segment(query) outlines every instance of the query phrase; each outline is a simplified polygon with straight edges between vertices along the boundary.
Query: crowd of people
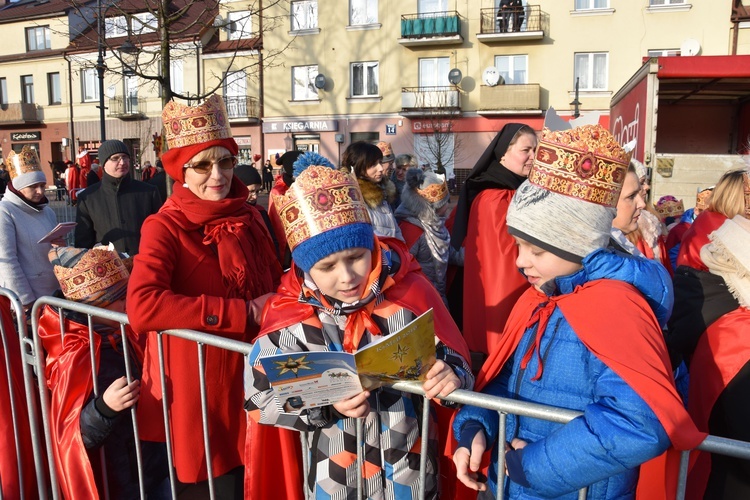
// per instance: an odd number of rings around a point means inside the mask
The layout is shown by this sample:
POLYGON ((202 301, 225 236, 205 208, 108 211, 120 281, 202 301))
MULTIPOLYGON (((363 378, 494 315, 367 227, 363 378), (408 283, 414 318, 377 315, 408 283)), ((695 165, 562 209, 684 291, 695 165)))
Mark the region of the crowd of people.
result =
MULTIPOLYGON (((130 149, 120 140, 105 141, 98 149, 97 181, 78 195, 74 247, 45 237, 57 224, 43 191, 47 181, 34 151, 28 148, 5 159, 9 180, 0 208, 0 286, 13 290, 28 312, 39 297, 49 295, 127 315, 129 326, 47 306, 40 311, 38 335, 44 348, 53 459, 64 498, 98 498, 107 484, 112 498, 139 498, 141 485, 148 498, 207 498, 211 490, 219 498, 356 498, 358 476, 366 498, 437 498, 493 498, 498 487, 510 498, 576 498, 578 489, 588 486, 588 498, 674 498, 678 451, 694 449, 708 434, 749 441, 750 341, 742 337, 750 323, 750 172, 729 170, 713 187, 700 190, 693 209, 671 196, 648 202, 648 171, 598 124, 537 131, 521 123, 507 123, 479 157, 460 190, 455 208, 446 176, 420 167, 414 154, 395 154, 390 143, 353 142, 337 164, 319 153, 290 151, 274 160, 281 173, 274 179, 272 163, 241 164, 222 100, 217 95, 194 107, 169 102, 162 113, 168 150, 146 171, 148 183, 133 179, 130 149), (430 309, 434 314, 435 360, 420 380, 427 399, 433 399, 426 457, 421 457, 423 398, 386 386, 367 389, 328 405, 302 409, 278 398, 261 361, 271 355, 329 351, 354 353, 393 334, 430 309), (496 446, 500 425, 497 411, 443 401, 457 388, 579 411, 583 414, 565 424, 508 414, 505 446, 496 446), (253 344, 249 356, 156 332, 185 328, 253 344), (175 181, 169 197, 150 181, 168 176, 175 181), (199 439, 201 405, 207 407, 207 440, 199 439), (268 210, 257 202, 261 191, 270 192, 268 210), (420 458, 426 458, 426 477, 420 480, 420 458), (299 432, 307 432, 304 461, 299 432), (140 444, 132 435, 135 416, 140 444)), ((691 462, 687 494, 692 498, 748 498, 748 460, 701 453, 691 462)), ((17 465, 14 451, 0 454, 4 498, 34 485, 9 485, 17 465)), ((10 325, 10 309, 2 302, 3 325, 10 325)), ((11 396, 0 390, 0 408, 11 396)))

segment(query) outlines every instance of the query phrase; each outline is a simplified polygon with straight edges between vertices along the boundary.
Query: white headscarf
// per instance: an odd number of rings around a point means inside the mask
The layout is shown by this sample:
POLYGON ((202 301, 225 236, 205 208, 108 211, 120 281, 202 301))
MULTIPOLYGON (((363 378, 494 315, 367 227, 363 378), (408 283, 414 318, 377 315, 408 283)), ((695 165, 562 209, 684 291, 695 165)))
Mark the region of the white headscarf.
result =
POLYGON ((741 215, 737 215, 732 219, 727 220, 715 231, 708 236, 711 242, 701 249, 701 258, 712 274, 721 276, 732 294, 743 307, 750 307, 750 221, 741 215))

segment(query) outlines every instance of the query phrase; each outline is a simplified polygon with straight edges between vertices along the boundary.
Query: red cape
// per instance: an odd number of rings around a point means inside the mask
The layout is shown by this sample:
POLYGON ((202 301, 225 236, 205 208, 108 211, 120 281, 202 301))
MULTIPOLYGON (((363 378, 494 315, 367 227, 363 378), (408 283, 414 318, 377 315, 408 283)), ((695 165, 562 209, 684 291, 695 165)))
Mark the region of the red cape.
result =
POLYGON ((723 214, 716 212, 704 211, 698 216, 690 227, 685 233, 683 237, 677 260, 677 266, 685 265, 703 271, 708 271, 708 269, 702 261, 700 257, 700 252, 703 246, 709 243, 709 234, 718 229, 727 218, 723 214))
POLYGON ((407 248, 410 249, 418 240, 424 232, 424 230, 418 226, 407 221, 403 220, 399 222, 399 227, 401 230, 403 238, 407 248))
POLYGON ((689 450, 701 443, 707 434, 698 431, 685 409, 674 385, 670 362, 660 327, 645 299, 630 285, 614 280, 597 280, 585 284, 569 294, 550 298, 533 288, 528 289, 521 297, 508 320, 500 343, 488 358, 478 376, 476 390, 479 391, 498 375, 504 364, 516 349, 537 306, 549 300, 557 306, 585 346, 599 359, 628 383, 656 414, 670 438, 672 446, 665 454, 642 465, 638 489, 638 499, 674 498, 679 464, 679 454, 674 450, 689 450), (614 296, 617 302, 617 321, 613 321, 610 314, 591 315, 591 311, 612 311, 614 296), (632 333, 641 332, 641 336, 632 333))
POLYGON ((516 266, 517 251, 515 242, 508 232, 506 222, 507 209, 515 191, 504 189, 486 189, 477 196, 472 205, 466 237, 464 241, 465 252, 464 269, 463 332, 470 350, 489 354, 500 341, 505 323, 519 297, 529 286, 528 282, 516 266))
MULTIPOLYGON (((750 310, 741 307, 721 317, 711 325, 701 337, 696 347, 690 366, 690 382, 688 400, 688 409, 700 431, 709 432, 709 420, 715 403, 726 387, 750 359, 750 338, 738 333, 747 331, 747 326, 750 321, 750 310)), ((691 457, 695 460, 688 479, 687 499, 703 499, 711 470, 711 458, 709 453, 701 452, 694 452, 691 457)))
MULTIPOLYGON (((87 326, 66 319, 64 325, 64 340, 61 339, 59 315, 47 305, 40 318, 38 334, 47 353, 45 372, 48 387, 51 391, 50 414, 50 430, 54 457, 61 490, 64 498, 99 498, 95 476, 81 437, 80 428, 80 414, 93 390, 89 335, 87 326)), ((135 341, 135 336, 128 327, 129 346, 134 347, 134 354, 142 360, 142 354, 135 341)), ((94 335, 94 349, 98 371, 100 340, 99 335, 94 335)))
POLYGON ((3 339, 7 342, 9 366, 6 366, 6 355, 3 344, 0 342, 0 440, 3 444, 0 448, 0 475, 2 479, 0 495, 4 498, 37 498, 34 457, 28 418, 28 410, 23 379, 21 351, 11 312, 9 298, 0 296, 0 321, 2 321, 3 339), (11 389, 12 388, 13 401, 16 409, 16 420, 15 425, 11 407, 11 389), (19 483, 19 469, 23 475, 23 484, 19 483), (16 446, 15 432, 18 432, 18 446, 16 446), (10 380, 6 379, 9 372, 11 376, 10 380), (20 463, 16 453, 20 454, 20 463))
POLYGON ((668 233, 665 245, 667 250, 668 251, 677 245, 681 243, 684 235, 690 227, 691 223, 681 221, 670 229, 668 233))

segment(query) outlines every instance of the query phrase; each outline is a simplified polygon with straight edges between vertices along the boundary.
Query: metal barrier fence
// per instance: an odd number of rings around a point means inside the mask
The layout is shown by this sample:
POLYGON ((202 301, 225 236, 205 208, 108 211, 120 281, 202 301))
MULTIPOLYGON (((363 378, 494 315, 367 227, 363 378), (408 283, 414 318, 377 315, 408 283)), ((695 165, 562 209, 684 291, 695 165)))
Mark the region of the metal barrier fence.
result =
MULTIPOLYGON (((45 355, 38 335, 33 335, 33 341, 27 336, 21 304, 11 291, 0 289, 0 296, 8 297, 18 317, 19 336, 23 346, 24 375, 30 424, 37 437, 34 442, 34 457, 40 498, 47 498, 50 491, 53 498, 60 498, 59 482, 52 452, 49 411, 50 397, 45 378, 45 355), (36 413, 35 401, 41 402, 42 426, 46 450, 42 449, 38 435, 39 427, 34 417, 36 413), (34 394, 32 365, 35 369, 38 393, 34 394), (44 469, 42 461, 45 451, 48 457, 48 470, 44 469), (49 475, 49 490, 45 478, 49 475)), ((246 343, 191 330, 170 330, 158 333, 158 350, 161 388, 163 392, 163 413, 172 498, 178 498, 168 415, 169 406, 163 347, 163 335, 175 336, 195 343, 197 347, 196 366, 200 375, 200 383, 196 390, 200 392, 202 425, 208 476, 212 479, 210 444, 208 434, 210 416, 207 407, 205 371, 205 347, 210 346, 242 354, 246 363, 252 346, 246 343)), ((512 414, 562 423, 567 422, 579 416, 580 412, 503 398, 457 389, 444 400, 462 404, 468 404, 497 411, 500 418, 499 446, 503 446, 506 438, 506 414, 512 414)), ((120 324, 120 334, 126 339, 127 318, 124 314, 51 297, 42 297, 36 302, 32 311, 32 332, 38 332, 40 314, 45 304, 55 308, 60 316, 60 331, 63 336, 63 311, 75 311, 87 316, 90 343, 93 347, 94 317, 112 320, 120 324)), ((704 451, 750 460, 750 443, 710 436, 697 448, 704 451)), ((427 399, 422 416, 422 443, 420 470, 420 498, 424 498, 430 403, 427 399)), ((145 498, 142 458, 139 442, 138 422, 135 418, 135 408, 131 408, 133 432, 136 442, 140 495, 145 498)), ((684 499, 689 452, 683 452, 677 498, 684 499)), ((424 396, 420 382, 400 382, 393 385, 393 389, 424 396)), ((303 447, 302 466, 306 474, 309 467, 306 435, 301 436, 303 447)), ((132 381, 127 342, 123 342, 127 382, 132 381)), ((501 452, 498 458, 498 478, 504 477, 504 458, 501 452)), ((7 332, 3 331, 3 344, 7 367, 10 355, 6 346, 7 332)), ((358 470, 364 470, 363 450, 359 450, 357 458, 358 470)), ((102 389, 96 383, 96 370, 92 370, 94 393, 98 396, 102 389)), ((362 419, 357 420, 357 442, 362 442, 362 419)), ((357 490, 361 499, 363 490, 363 480, 360 474, 357 481, 357 490)), ((213 480, 208 480, 210 498, 216 498, 213 480)), ((103 466, 104 498, 109 498, 103 466)), ((503 499, 502 482, 498 483, 497 497, 503 499)), ((90 348, 92 367, 96 366, 94 349, 90 348)), ((579 491, 579 498, 586 498, 586 488, 579 491)), ((17 407, 13 411, 14 419, 19 415, 17 407)), ((107 461, 102 451, 103 464, 107 461)))

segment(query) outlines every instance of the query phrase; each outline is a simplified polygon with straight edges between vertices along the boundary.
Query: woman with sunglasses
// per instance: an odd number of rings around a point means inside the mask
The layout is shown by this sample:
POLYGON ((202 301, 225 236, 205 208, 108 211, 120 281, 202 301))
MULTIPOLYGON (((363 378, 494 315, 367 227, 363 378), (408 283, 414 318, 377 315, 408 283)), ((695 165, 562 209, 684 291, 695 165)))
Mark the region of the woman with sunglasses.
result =
MULTIPOLYGON (((281 271, 272 242, 259 211, 246 203, 248 188, 233 174, 239 148, 232 137, 223 100, 213 95, 200 106, 190 107, 173 102, 168 103, 162 114, 169 150, 161 157, 166 171, 175 180, 173 193, 157 215, 151 216, 143 225, 141 247, 135 261, 127 295, 128 315, 133 329, 147 335, 138 419, 142 422, 141 439, 165 442, 156 330, 190 329, 251 343, 258 332, 258 319, 266 299, 279 283, 281 271)), ((245 466, 260 469, 265 460, 249 458, 249 451, 274 456, 285 446, 278 441, 286 431, 247 427, 246 415, 241 405, 230 403, 243 400, 243 355, 212 347, 205 347, 206 390, 212 475, 217 498, 242 498, 245 466), (261 450, 249 450, 246 457, 246 443, 259 441, 269 444, 261 450)), ((169 388, 170 429, 179 491, 190 490, 192 496, 208 498, 208 463, 201 431, 201 399, 196 344, 173 336, 163 335, 165 372, 169 388)), ((283 498, 295 498, 292 491, 283 491, 283 477, 275 476, 276 491, 283 498)), ((299 439, 290 434, 290 452, 298 456, 299 439)), ((248 487, 271 492, 271 485, 248 484, 248 487)))

